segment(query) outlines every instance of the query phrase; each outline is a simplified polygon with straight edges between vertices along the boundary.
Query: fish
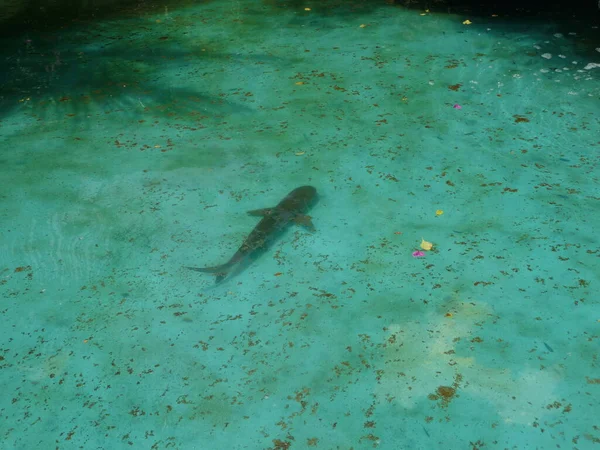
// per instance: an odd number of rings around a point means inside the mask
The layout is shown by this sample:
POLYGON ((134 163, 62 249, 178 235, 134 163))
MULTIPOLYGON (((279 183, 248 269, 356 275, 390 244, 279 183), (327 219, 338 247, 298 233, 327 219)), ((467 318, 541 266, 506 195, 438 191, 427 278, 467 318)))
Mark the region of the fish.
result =
POLYGON ((286 229, 294 223, 305 227, 312 232, 316 231, 311 216, 306 214, 314 205, 318 199, 316 187, 310 186, 302 186, 293 190, 278 203, 275 207, 252 210, 247 212, 252 216, 263 217, 247 237, 234 255, 224 264, 211 267, 192 267, 186 266, 187 269, 199 272, 212 274, 216 276, 215 284, 219 284, 239 265, 244 262, 248 263, 254 260, 269 248, 286 229))

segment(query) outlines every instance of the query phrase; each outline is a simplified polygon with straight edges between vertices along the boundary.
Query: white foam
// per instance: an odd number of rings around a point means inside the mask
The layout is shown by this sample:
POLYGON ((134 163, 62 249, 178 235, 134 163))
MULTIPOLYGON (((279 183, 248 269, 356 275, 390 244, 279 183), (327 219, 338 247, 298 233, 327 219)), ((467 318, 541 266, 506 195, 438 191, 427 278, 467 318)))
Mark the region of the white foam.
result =
POLYGON ((588 63, 584 68, 585 70, 589 70, 595 68, 600 68, 600 64, 598 63, 588 63))
POLYGON ((543 58, 547 59, 551 59, 552 57, 553 56, 549 53, 545 53, 541 55, 543 58))

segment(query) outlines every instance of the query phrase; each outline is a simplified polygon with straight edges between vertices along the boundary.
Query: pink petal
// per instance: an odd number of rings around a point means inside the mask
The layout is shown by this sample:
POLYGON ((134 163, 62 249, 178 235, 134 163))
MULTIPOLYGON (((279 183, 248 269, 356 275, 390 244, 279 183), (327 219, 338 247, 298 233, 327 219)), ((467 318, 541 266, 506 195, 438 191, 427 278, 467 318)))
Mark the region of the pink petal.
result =
POLYGON ((462 109, 462 106, 458 104, 454 104, 453 107, 455 109, 462 109))
POLYGON ((412 256, 415 257, 424 257, 425 255, 425 253, 421 251, 416 251, 412 253, 412 256))

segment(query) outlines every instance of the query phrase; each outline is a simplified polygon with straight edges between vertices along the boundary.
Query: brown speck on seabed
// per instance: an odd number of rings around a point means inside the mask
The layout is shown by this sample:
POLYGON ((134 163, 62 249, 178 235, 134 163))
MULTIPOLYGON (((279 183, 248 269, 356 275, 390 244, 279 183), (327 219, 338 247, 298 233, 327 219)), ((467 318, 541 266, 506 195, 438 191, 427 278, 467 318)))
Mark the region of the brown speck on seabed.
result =
POLYGON ((519 115, 515 115, 513 116, 515 119, 515 123, 528 122, 529 122, 529 119, 523 116, 519 115))

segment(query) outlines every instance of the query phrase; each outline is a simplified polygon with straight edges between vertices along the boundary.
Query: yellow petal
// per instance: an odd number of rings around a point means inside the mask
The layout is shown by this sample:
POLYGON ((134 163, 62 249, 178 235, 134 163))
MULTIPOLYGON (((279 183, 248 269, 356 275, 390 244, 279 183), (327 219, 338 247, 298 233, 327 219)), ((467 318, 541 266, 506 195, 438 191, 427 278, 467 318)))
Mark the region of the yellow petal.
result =
POLYGON ((445 212, 442 210, 438 210, 440 209, 436 210, 435 214, 437 215, 435 216, 439 216, 443 214, 445 212))
POLYGON ((431 242, 425 241, 422 237, 422 243, 421 241, 420 247, 424 250, 428 251, 432 249, 433 248, 433 244, 431 242))
POLYGON ((465 25, 469 25, 473 23, 471 21, 467 19, 468 20, 463 21, 464 26, 465 25))

